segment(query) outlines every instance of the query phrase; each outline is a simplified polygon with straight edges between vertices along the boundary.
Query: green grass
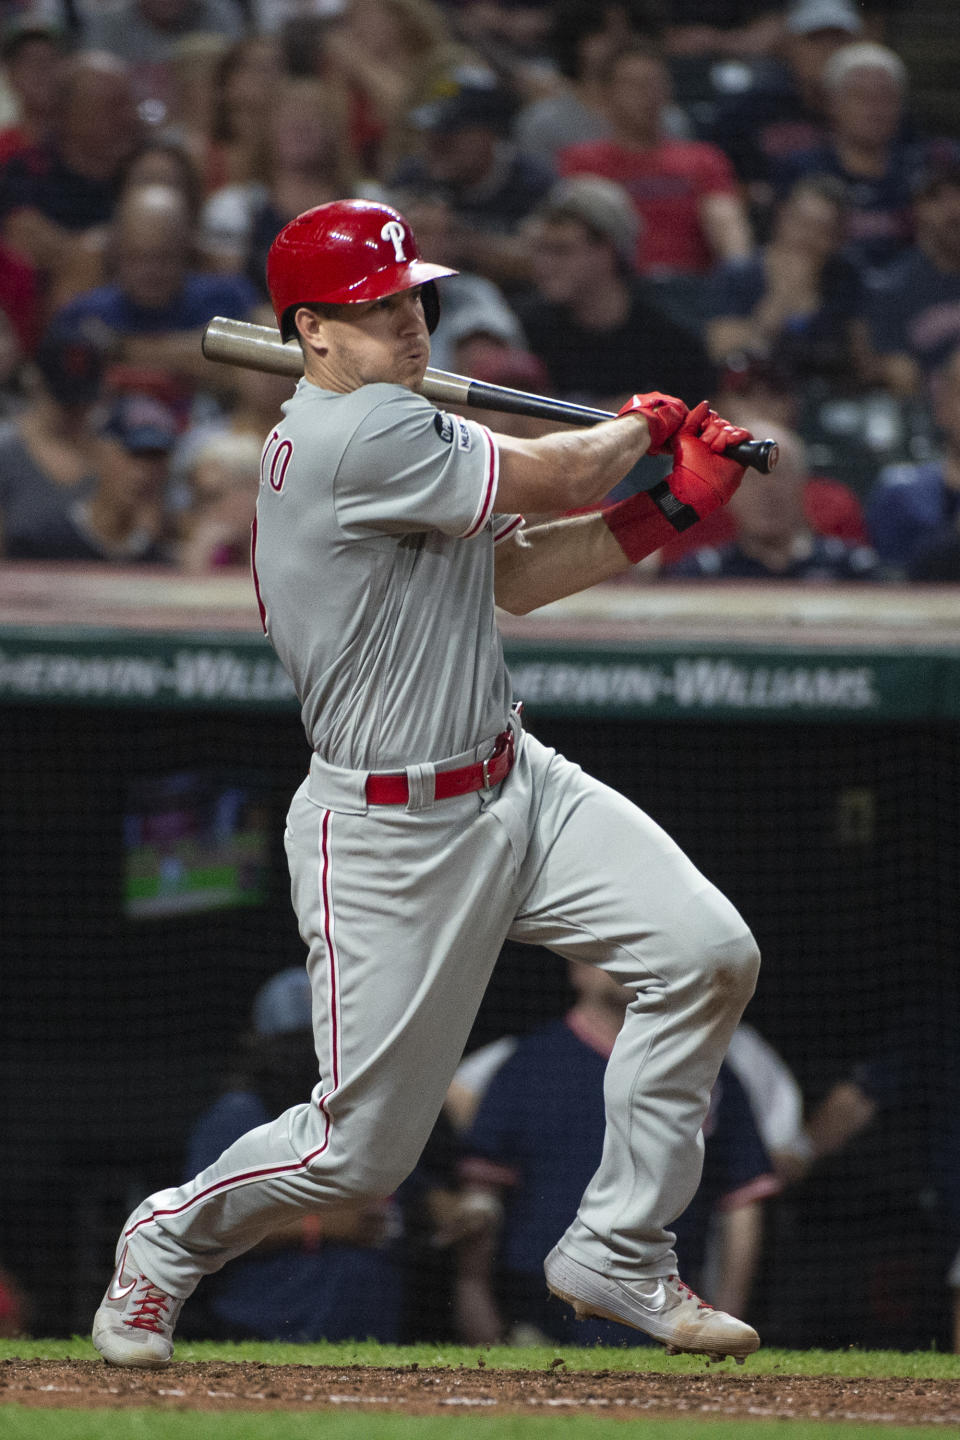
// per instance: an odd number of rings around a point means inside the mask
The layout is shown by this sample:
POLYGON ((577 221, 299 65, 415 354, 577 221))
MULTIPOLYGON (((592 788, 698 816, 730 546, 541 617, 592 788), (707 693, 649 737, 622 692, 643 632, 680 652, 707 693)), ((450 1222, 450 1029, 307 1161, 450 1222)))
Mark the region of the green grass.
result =
MULTIPOLYGON (((362 1364, 386 1366, 410 1365, 476 1368, 479 1358, 490 1368, 548 1370, 555 1358, 562 1356, 569 1370, 632 1370, 675 1374, 703 1372, 708 1362, 697 1356, 668 1357, 660 1348, 601 1349, 562 1346, 520 1348, 441 1345, 390 1346, 372 1342, 304 1345, 256 1342, 236 1344, 212 1342, 177 1343, 177 1361, 249 1361, 271 1364, 306 1364, 338 1366, 362 1364)), ((763 1348, 741 1368, 728 1361, 717 1367, 735 1374, 864 1377, 907 1377, 921 1379, 960 1379, 960 1356, 933 1351, 785 1350, 763 1348)), ((11 1358, 92 1359, 97 1357, 88 1338, 78 1337, 68 1340, 25 1339, 0 1341, 0 1361, 11 1358)))
MULTIPOLYGON (((426 1417, 378 1413, 368 1406, 311 1412, 257 1411, 77 1410, 0 1405, 0 1440, 309 1440, 459 1440, 468 1424, 472 1440, 628 1440, 775 1440, 945 1440, 946 1427, 796 1420, 635 1417, 626 1412, 621 1418, 563 1413, 509 1416, 478 1413, 426 1417)), ((428 1345, 401 1347, 354 1343, 312 1345, 179 1343, 178 1361, 251 1361, 268 1364, 465 1366, 474 1369, 481 1357, 487 1368, 547 1370, 559 1355, 570 1370, 630 1370, 679 1374, 704 1372, 706 1362, 696 1357, 668 1357, 658 1349, 486 1348, 428 1345)), ((764 1349, 742 1369, 727 1361, 717 1369, 735 1374, 960 1379, 960 1356, 932 1352, 834 1351, 787 1351, 764 1349)), ((0 1340, 0 1359, 93 1360, 96 1354, 87 1338, 0 1340)))
POLYGON ((141 1410, 80 1412, 6 1407, 0 1409, 0 1432, 5 1440, 318 1440, 460 1440, 466 1427, 472 1440, 690 1440, 694 1432, 704 1440, 935 1440, 945 1440, 944 1426, 882 1426, 852 1423, 834 1424, 808 1421, 628 1419, 624 1420, 575 1416, 498 1417, 473 1413, 446 1418, 346 1413, 182 1413, 141 1410))

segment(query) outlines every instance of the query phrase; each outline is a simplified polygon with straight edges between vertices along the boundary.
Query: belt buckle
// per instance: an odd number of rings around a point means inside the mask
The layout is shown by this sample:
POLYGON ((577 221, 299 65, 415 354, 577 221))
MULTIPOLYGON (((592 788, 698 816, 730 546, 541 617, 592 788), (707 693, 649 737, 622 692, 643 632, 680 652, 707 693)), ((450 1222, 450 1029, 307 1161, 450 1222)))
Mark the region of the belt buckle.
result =
POLYGON ((486 792, 493 788, 491 783, 489 771, 489 758, 483 760, 481 764, 482 782, 482 787, 486 792))

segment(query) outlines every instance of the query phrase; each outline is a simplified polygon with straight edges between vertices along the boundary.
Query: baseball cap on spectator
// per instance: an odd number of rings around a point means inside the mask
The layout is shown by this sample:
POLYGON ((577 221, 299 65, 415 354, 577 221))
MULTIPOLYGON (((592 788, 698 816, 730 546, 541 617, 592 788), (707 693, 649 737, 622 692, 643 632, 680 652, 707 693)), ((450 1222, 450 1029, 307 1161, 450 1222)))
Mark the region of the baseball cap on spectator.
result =
POLYGON ((563 180, 554 185, 536 212, 537 218, 551 220, 576 219, 612 243, 621 261, 631 270, 634 266, 636 248, 642 222, 626 190, 616 182, 595 176, 579 176, 563 180))
POLYGON ((448 345, 457 345, 471 337, 488 337, 502 345, 513 346, 521 345, 524 339, 523 332, 518 319, 504 307, 487 306, 481 303, 469 303, 461 307, 457 307, 445 322, 445 332, 448 345))
POLYGON ((266 982, 257 993, 253 1005, 252 1018, 254 1031, 261 1037, 269 1037, 308 1029, 312 1027, 310 983, 304 967, 291 967, 279 972, 266 982))
POLYGON ((451 133, 473 127, 487 128, 502 133, 506 132, 516 108, 516 101, 492 76, 479 69, 457 73, 454 78, 455 89, 414 109, 409 116, 410 122, 415 129, 428 133, 451 133))
POLYGON ((42 336, 34 356, 35 363, 52 398, 65 407, 79 407, 92 404, 98 396, 109 355, 110 338, 97 324, 86 326, 54 320, 42 336))
POLYGON ((130 453, 169 452, 177 441, 179 429, 175 413, 152 395, 129 392, 115 397, 111 402, 100 427, 101 433, 115 440, 130 453))
POLYGON ((853 36, 862 34, 862 20, 850 0, 797 0, 786 13, 785 24, 788 33, 803 36, 821 31, 836 30, 843 31, 853 36))

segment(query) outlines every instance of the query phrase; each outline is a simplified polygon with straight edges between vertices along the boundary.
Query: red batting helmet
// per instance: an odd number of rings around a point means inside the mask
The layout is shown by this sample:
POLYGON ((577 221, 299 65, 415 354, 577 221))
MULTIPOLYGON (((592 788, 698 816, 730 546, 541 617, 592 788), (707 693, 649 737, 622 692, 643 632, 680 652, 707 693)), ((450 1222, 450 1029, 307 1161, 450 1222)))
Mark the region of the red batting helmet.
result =
POLYGON ((291 307, 310 303, 351 304, 377 299, 423 284, 423 301, 429 329, 434 330, 440 311, 433 280, 458 273, 450 268, 423 262, 413 232, 403 216, 387 205, 352 198, 316 206, 299 215, 279 232, 268 253, 267 283, 277 320, 285 340, 295 335, 291 307))

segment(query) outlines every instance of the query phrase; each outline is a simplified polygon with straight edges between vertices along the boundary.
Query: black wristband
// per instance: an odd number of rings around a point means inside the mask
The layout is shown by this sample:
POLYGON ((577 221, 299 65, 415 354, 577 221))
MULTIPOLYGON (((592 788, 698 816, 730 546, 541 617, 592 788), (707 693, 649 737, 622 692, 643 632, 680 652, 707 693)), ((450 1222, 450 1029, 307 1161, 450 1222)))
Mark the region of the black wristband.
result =
POLYGON ((667 479, 664 479, 647 492, 652 502, 677 533, 682 533, 698 522, 700 517, 692 506, 679 500, 670 489, 667 479))

